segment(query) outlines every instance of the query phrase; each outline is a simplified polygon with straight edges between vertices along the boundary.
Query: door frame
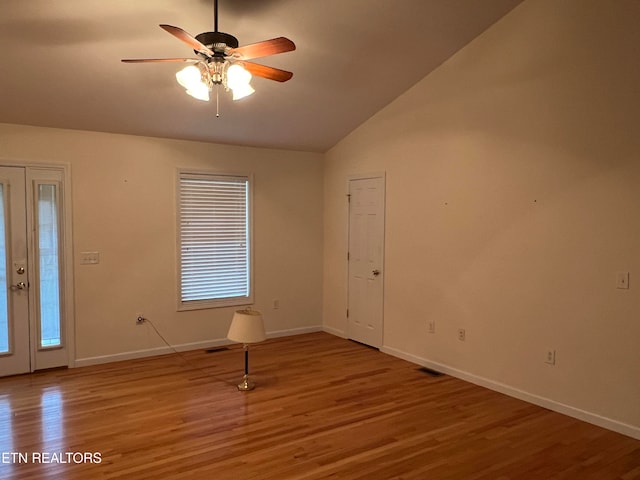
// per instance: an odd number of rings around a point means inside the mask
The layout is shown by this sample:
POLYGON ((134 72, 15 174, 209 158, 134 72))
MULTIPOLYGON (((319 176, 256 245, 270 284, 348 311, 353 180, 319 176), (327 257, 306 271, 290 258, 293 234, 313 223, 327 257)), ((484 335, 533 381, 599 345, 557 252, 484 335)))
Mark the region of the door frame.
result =
MULTIPOLYGON (((42 163, 20 160, 11 160, 0 157, 0 166, 24 168, 26 181, 27 223, 29 229, 28 240, 29 268, 33 269, 34 248, 33 241, 33 232, 31 228, 33 224, 33 180, 32 173, 40 171, 61 173, 62 179, 60 231, 60 238, 62 242, 60 267, 62 275, 62 286, 61 305, 64 320, 63 331, 67 353, 67 367, 71 368, 75 367, 75 327, 73 249, 71 165, 65 162, 42 163)), ((34 337, 33 310, 34 299, 31 295, 29 299, 30 307, 29 321, 32 341, 34 337)), ((31 366, 31 372, 35 371, 36 360, 34 348, 30 348, 31 366)))
MULTIPOLYGON (((382 178, 383 192, 382 199, 383 203, 382 242, 382 252, 381 267, 383 271, 382 279, 381 292, 382 297, 381 302, 382 315, 381 326, 381 342, 380 349, 384 344, 384 321, 385 317, 384 312, 385 299, 386 257, 386 190, 387 184, 386 171, 377 171, 366 173, 356 173, 347 175, 345 184, 345 188, 347 200, 345 244, 347 254, 349 253, 350 237, 350 208, 349 204, 350 196, 350 182, 354 180, 362 180, 378 178, 382 178)), ((349 289, 350 279, 349 260, 348 255, 345 255, 346 267, 345 281, 346 299, 346 322, 344 332, 345 337, 349 339, 349 320, 348 315, 350 295, 349 289)))

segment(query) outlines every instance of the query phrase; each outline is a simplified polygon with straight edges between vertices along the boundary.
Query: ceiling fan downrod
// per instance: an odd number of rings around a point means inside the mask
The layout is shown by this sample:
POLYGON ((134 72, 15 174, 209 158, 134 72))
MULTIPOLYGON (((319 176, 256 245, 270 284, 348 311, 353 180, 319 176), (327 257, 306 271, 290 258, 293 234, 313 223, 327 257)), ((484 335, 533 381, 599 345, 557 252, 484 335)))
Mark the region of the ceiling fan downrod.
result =
POLYGON ((218 31, 218 0, 214 0, 214 32, 206 32, 196 35, 195 38, 201 43, 211 49, 214 53, 213 57, 219 57, 223 58, 226 57, 225 51, 229 48, 233 49, 238 48, 239 44, 237 38, 232 35, 218 31))
POLYGON ((218 0, 214 0, 214 32, 218 32, 218 0))

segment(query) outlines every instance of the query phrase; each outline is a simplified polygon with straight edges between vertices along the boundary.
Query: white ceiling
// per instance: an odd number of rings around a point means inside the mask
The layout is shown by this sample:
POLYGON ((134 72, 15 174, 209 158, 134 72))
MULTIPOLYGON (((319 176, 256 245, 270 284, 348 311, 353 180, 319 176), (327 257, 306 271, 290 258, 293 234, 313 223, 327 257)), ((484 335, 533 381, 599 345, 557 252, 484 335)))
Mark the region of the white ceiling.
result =
POLYGON ((179 26, 193 35, 213 29, 213 0, 1 0, 0 5, 0 122, 309 151, 325 152, 381 108, 408 89, 523 0, 219 0, 219 30, 234 35, 242 45, 285 35, 296 43, 296 51, 254 61, 294 72, 293 78, 285 84, 254 77, 255 95, 233 103, 229 93, 220 93, 220 118, 216 118, 215 102, 201 102, 186 95, 173 76, 183 63, 123 64, 121 58, 191 57, 194 53, 187 46, 158 27, 162 23, 179 26))

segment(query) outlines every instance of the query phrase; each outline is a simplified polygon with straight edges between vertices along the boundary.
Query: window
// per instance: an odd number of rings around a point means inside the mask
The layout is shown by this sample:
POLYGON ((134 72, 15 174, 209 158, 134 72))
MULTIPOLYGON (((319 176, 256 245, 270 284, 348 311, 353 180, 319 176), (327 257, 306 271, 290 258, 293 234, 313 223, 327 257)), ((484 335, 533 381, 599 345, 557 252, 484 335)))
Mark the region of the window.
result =
POLYGON ((251 295, 250 188, 250 177, 186 172, 179 172, 178 193, 179 265, 179 309, 191 309, 252 303, 251 295))
POLYGON ((59 207, 58 194, 58 184, 35 182, 37 190, 37 233, 38 241, 37 255, 39 259, 38 279, 39 283, 39 301, 40 347, 55 347, 61 345, 61 321, 60 288, 59 249, 59 238, 58 211, 59 207))

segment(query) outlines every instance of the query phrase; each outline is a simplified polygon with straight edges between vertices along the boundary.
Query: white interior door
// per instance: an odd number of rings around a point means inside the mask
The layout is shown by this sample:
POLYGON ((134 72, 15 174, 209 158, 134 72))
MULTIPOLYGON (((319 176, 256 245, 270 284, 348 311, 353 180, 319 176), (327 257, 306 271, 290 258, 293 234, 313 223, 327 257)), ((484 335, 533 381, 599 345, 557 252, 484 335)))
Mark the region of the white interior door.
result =
POLYGON ((0 376, 19 374, 41 369, 68 365, 68 356, 64 302, 63 262, 62 195, 62 172, 50 169, 31 169, 24 167, 0 167, 0 376))
POLYGON ((349 223, 348 286, 348 319, 347 336, 352 339, 376 347, 381 347, 383 339, 383 280, 384 230, 385 188, 384 175, 370 178, 353 179, 349 181, 349 223))

